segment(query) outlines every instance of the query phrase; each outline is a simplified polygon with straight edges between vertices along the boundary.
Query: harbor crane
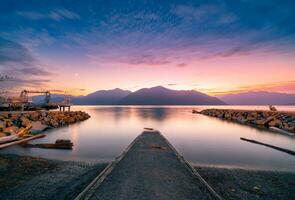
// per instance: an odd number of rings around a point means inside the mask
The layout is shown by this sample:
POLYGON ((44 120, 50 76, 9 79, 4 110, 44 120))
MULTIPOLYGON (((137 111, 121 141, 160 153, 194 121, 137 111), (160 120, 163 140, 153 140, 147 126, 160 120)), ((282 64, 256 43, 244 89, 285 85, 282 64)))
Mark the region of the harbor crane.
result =
POLYGON ((29 98, 28 94, 30 93, 37 94, 45 94, 44 105, 48 105, 50 103, 51 95, 49 91, 41 91, 27 90, 23 90, 20 95, 21 99, 23 99, 23 102, 27 102, 27 103, 29 102, 29 98))
POLYGON ((22 90, 19 96, 9 97, 0 97, 0 110, 29 110, 44 109, 48 110, 51 109, 55 109, 59 108, 59 109, 64 111, 67 107, 69 112, 70 110, 71 105, 70 100, 70 96, 66 94, 64 96, 64 100, 61 102, 51 102, 51 95, 50 91, 27 90, 22 90), (43 101, 38 103, 33 102, 32 99, 29 98, 29 94, 40 94, 45 95, 45 97, 43 101))

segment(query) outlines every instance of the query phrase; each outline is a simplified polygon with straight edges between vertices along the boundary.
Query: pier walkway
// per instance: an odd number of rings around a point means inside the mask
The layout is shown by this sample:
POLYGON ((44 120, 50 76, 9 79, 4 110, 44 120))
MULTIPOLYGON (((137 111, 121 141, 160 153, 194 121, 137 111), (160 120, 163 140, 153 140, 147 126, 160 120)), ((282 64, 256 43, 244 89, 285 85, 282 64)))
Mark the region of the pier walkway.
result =
POLYGON ((85 189, 75 200, 83 199, 100 200, 157 200, 189 200, 196 199, 201 200, 222 199, 214 191, 188 163, 180 156, 169 142, 157 131, 145 131, 139 135, 119 157, 113 162, 94 180, 85 189))

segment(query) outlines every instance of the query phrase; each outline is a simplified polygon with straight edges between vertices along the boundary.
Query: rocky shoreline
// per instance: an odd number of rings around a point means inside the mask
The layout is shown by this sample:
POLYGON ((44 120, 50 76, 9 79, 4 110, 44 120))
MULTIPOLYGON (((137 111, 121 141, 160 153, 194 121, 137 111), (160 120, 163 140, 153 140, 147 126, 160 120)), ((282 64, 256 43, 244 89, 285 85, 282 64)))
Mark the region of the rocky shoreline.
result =
POLYGON ((5 137, 14 135, 18 134, 22 130, 28 130, 27 134, 31 134, 33 135, 38 134, 47 129, 60 127, 66 125, 67 125, 88 119, 91 116, 85 112, 81 111, 71 111, 67 112, 57 111, 32 111, 30 112, 0 112, 0 139, 5 137))
POLYGON ((270 111, 260 111, 252 110, 254 111, 246 110, 240 110, 220 109, 206 109, 197 113, 209 116, 214 117, 225 120, 230 121, 236 122, 253 126, 260 128, 265 128, 280 132, 286 133, 291 135, 295 135, 295 113, 290 112, 270 111))

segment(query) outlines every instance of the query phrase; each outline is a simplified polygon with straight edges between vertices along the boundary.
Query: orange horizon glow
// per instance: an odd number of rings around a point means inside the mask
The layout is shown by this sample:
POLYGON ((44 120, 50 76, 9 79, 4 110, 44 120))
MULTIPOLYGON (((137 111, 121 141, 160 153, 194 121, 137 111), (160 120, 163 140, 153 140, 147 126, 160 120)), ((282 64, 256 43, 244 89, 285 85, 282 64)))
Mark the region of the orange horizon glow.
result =
MULTIPOLYGON (((295 81, 288 81, 284 82, 280 82, 252 85, 247 85, 228 88, 189 88, 178 86, 165 85, 163 86, 170 89, 179 90, 193 90, 204 93, 211 96, 216 96, 216 97, 225 95, 242 93, 253 92, 273 92, 290 94, 294 94, 295 92, 295 81)), ((113 87, 115 88, 97 89, 93 89, 93 91, 88 91, 86 90, 82 92, 74 89, 72 90, 68 89, 60 90, 48 90, 53 94, 66 94, 74 96, 84 96, 89 94, 98 90, 111 90, 120 87, 113 87)), ((138 89, 128 89, 128 88, 125 90, 129 90, 132 92, 136 91, 138 89)), ((157 86, 159 85, 153 85, 146 87, 148 88, 157 86)), ((123 89, 125 88, 121 88, 119 89, 123 89)), ((137 88, 140 89, 142 88, 137 88)))
POLYGON ((133 66, 123 64, 118 67, 114 67, 113 64, 105 64, 105 67, 98 67, 97 63, 88 67, 88 71, 76 66, 77 70, 73 73, 65 73, 61 70, 60 76, 56 76, 48 88, 56 89, 64 88, 56 91, 65 91, 69 94, 77 96, 84 95, 100 90, 105 90, 117 88, 133 91, 143 88, 148 88, 160 85, 171 89, 182 90, 194 90, 214 96, 219 96, 227 94, 233 94, 247 92, 260 91, 286 93, 295 93, 295 84, 294 75, 295 57, 289 57, 272 54, 254 54, 243 56, 235 56, 228 58, 215 58, 203 60, 193 59, 184 67, 178 67, 174 65, 169 65, 149 66, 145 65, 133 66))

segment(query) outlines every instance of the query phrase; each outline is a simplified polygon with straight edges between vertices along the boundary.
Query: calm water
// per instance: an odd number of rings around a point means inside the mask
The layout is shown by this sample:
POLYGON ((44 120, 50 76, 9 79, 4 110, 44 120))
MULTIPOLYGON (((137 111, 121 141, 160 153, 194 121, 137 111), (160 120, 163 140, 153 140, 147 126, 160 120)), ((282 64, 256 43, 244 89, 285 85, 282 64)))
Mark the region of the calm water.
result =
MULTIPOLYGON (((2 151, 0 153, 12 153, 65 160, 86 161, 110 161, 120 154, 137 135, 141 133, 144 127, 152 127, 161 131, 162 133, 188 161, 194 164, 201 165, 216 165, 224 167, 233 167, 259 169, 295 171, 295 157, 269 148, 241 141, 239 137, 244 137, 261 141, 267 143, 294 150, 295 152, 295 137, 278 134, 232 123, 223 121, 217 119, 191 113, 192 109, 201 109, 206 108, 201 106, 169 107, 136 106, 124 107, 96 106, 76 106, 73 110, 84 110, 92 116, 89 120, 76 124, 70 126, 47 131, 47 137, 33 141, 36 143, 53 142, 59 138, 71 139, 74 143, 74 150, 54 150, 31 148, 23 148, 15 146, 2 151)), ((267 109, 267 107, 236 107, 231 108, 248 109, 267 109)), ((291 107, 276 107, 282 110, 291 110, 295 111, 295 106, 291 107)))

